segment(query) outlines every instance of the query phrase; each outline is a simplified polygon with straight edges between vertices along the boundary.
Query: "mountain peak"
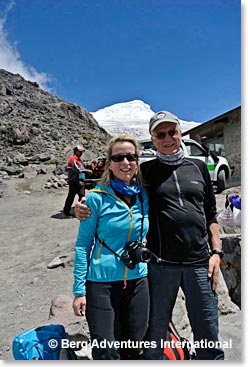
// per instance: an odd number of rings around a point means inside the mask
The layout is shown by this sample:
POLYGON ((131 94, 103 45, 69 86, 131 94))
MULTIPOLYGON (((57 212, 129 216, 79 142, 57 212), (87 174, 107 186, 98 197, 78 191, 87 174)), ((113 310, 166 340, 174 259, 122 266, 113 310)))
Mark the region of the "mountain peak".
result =
MULTIPOLYGON (((149 121, 152 116, 155 112, 152 110, 150 105, 141 100, 133 100, 127 102, 119 103, 100 109, 92 114, 99 124, 101 126, 108 131, 111 135, 115 135, 126 134, 132 135, 139 139, 146 139, 150 137, 148 129, 149 121)), ((181 126, 183 132, 195 127, 198 123, 191 121, 190 122, 179 119, 181 126)))
POLYGON ((95 119, 101 123, 101 121, 109 122, 118 121, 127 122, 139 120, 147 121, 154 113, 151 109, 150 106, 141 100, 133 100, 127 102, 119 103, 100 109, 96 112, 92 113, 95 119))

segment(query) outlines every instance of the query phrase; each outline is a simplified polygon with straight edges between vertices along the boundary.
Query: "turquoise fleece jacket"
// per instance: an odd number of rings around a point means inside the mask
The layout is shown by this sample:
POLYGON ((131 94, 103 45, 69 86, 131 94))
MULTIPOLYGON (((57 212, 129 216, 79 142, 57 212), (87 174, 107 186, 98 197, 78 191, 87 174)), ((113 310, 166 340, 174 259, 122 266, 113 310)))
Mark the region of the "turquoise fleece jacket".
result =
MULTIPOLYGON (((89 206, 91 210, 91 216, 85 220, 80 222, 76 245, 76 249, 74 261, 74 277, 73 294, 76 296, 83 296, 86 294, 85 285, 86 280, 101 282, 107 282, 136 279, 147 276, 147 264, 143 263, 137 264, 133 270, 128 269, 120 259, 100 243, 101 239, 113 250, 120 255, 128 241, 140 240, 141 233, 142 213, 142 209, 140 200, 138 196, 134 205, 130 209, 126 203, 116 196, 112 188, 103 185, 96 187, 88 193, 85 204, 89 206)), ((145 238, 148 230, 148 198, 146 190, 142 189, 144 215, 142 242, 145 238)))

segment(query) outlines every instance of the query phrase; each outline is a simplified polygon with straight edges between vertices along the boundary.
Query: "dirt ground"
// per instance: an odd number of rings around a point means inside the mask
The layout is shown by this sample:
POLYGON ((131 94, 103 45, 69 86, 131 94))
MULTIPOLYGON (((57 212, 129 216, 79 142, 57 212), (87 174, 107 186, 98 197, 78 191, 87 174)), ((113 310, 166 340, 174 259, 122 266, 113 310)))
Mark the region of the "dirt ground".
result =
MULTIPOLYGON (((0 199, 0 241, 1 245, 0 259, 1 263, 0 282, 0 296, 1 300, 0 309, 1 330, 0 339, 0 360, 13 360, 11 348, 13 337, 22 331, 38 325, 48 319, 51 300, 59 294, 72 295, 73 273, 72 266, 58 267, 54 269, 48 269, 47 265, 56 257, 73 251, 79 223, 77 218, 61 219, 61 213, 67 193, 67 188, 52 189, 48 190, 43 188, 44 183, 48 180, 49 174, 37 176, 31 179, 11 179, 0 184, 0 188, 4 188, 4 194, 0 199)), ((222 206, 224 202, 224 195, 218 195, 218 205, 222 206)))
POLYGON ((55 269, 48 269, 47 266, 56 256, 66 254, 73 249, 77 233, 79 221, 75 218, 65 219, 59 219, 67 193, 68 188, 52 189, 42 189, 43 185, 48 180, 48 175, 40 176, 30 179, 17 179, 9 181, 7 192, 0 200, 0 241, 1 245, 0 256, 1 265, 0 280, 0 296, 1 300, 0 311, 1 328, 0 343, 0 360, 13 360, 11 348, 13 337, 22 331, 35 326, 48 319, 51 300, 56 296, 60 294, 72 295, 72 286, 73 280, 72 267, 59 267, 55 269))

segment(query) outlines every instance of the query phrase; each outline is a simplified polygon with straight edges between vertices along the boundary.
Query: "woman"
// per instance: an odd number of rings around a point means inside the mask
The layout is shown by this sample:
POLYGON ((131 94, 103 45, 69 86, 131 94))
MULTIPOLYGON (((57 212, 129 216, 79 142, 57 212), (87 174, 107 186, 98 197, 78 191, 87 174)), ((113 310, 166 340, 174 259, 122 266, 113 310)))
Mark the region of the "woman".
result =
POLYGON ((75 315, 82 315, 86 310, 86 318, 90 329, 93 359, 139 359, 141 342, 145 334, 148 322, 149 310, 149 295, 147 277, 147 264, 143 262, 130 262, 128 257, 124 258, 123 254, 130 254, 125 251, 127 243, 131 241, 144 242, 148 228, 148 199, 146 191, 142 187, 142 182, 138 162, 138 143, 134 138, 127 136, 120 136, 112 139, 109 144, 106 156, 106 166, 101 183, 88 193, 86 203, 91 209, 92 215, 84 221, 81 221, 78 234, 74 264, 74 283, 73 290, 74 296, 73 307, 75 315))

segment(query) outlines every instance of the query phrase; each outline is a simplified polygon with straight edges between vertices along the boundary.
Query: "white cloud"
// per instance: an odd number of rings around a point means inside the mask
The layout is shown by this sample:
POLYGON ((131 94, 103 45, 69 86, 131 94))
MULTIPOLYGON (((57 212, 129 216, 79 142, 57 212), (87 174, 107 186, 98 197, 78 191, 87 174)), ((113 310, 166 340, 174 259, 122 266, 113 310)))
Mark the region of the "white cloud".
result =
POLYGON ((53 79, 51 76, 43 72, 38 72, 33 66, 29 66, 22 61, 21 56, 18 51, 15 45, 11 44, 8 40, 8 34, 5 28, 8 14, 15 5, 14 0, 10 0, 6 5, 4 9, 0 11, 0 68, 6 70, 15 74, 17 73, 24 77, 26 80, 35 81, 39 84, 41 88, 48 90, 50 89, 48 86, 53 79))

